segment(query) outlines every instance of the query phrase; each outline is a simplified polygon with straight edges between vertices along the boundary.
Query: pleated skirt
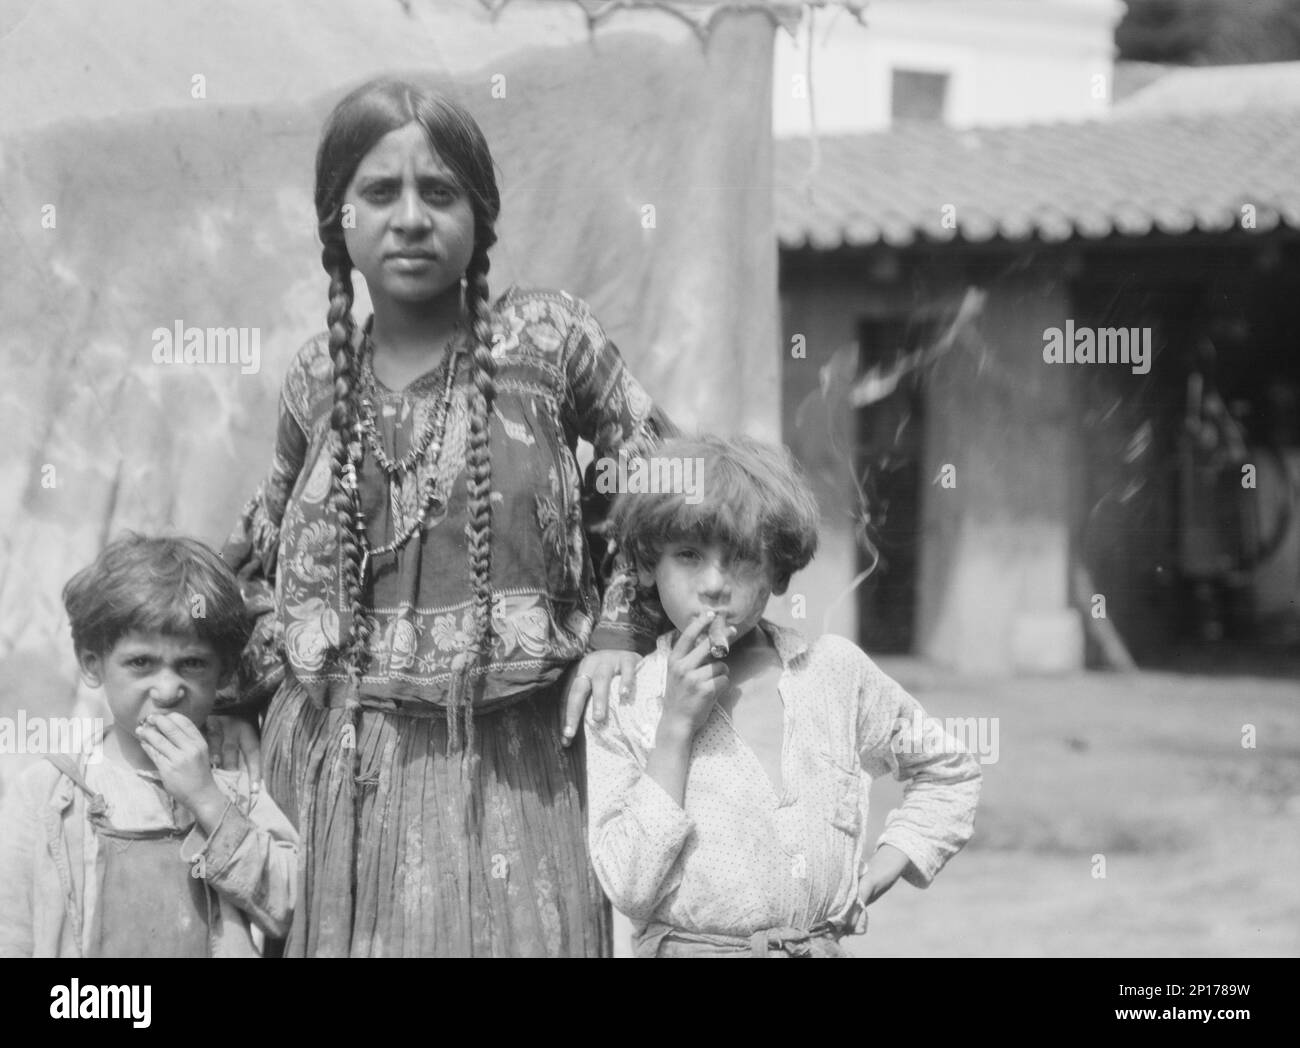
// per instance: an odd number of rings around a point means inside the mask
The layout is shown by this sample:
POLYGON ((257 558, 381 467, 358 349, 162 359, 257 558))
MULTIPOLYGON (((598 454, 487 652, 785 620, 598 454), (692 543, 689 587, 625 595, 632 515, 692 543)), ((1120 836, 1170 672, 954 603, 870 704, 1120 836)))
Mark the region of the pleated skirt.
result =
POLYGON ((588 859, 585 819, 585 762, 581 735, 568 750, 561 745, 562 700, 559 686, 542 689, 507 707, 475 716, 475 762, 448 751, 446 716, 363 709, 358 733, 344 730, 351 719, 343 709, 319 707, 291 675, 272 701, 262 733, 266 784, 273 798, 295 822, 300 838, 298 905, 283 951, 284 956, 612 956, 611 915, 588 859))

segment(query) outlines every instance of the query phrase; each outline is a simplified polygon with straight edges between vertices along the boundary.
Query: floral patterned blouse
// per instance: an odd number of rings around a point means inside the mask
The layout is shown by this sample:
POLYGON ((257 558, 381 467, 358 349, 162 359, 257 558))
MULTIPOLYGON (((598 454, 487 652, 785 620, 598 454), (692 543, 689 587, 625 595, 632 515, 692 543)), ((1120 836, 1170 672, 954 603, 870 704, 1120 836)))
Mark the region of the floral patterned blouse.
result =
MULTIPOLYGON (((579 436, 594 444, 597 457, 617 455, 619 447, 652 445, 671 430, 584 302, 564 292, 511 289, 492 307, 493 354, 498 364, 490 429, 492 636, 482 705, 550 684, 590 646, 651 650, 661 621, 657 607, 637 605, 628 573, 617 572, 608 589, 602 623, 595 573, 584 526, 582 485, 574 452, 579 436)), ((283 677, 283 664, 314 696, 330 705, 347 681, 346 671, 327 657, 350 627, 337 524, 331 508, 330 424, 333 372, 326 333, 303 345, 290 367, 282 388, 275 458, 270 473, 245 510, 223 553, 241 577, 252 610, 264 613, 240 667, 240 705, 263 705, 283 677)), ((369 542, 377 548, 408 529, 430 475, 440 494, 416 535, 395 553, 373 559, 362 603, 373 624, 362 691, 370 697, 445 704, 454 656, 472 640, 471 575, 467 552, 466 444, 472 380, 463 362, 457 375, 440 453, 430 450, 412 473, 389 480, 367 450, 358 474, 369 542)), ((401 458, 443 397, 441 378, 432 371, 398 392, 374 382, 376 423, 391 458, 401 458)))

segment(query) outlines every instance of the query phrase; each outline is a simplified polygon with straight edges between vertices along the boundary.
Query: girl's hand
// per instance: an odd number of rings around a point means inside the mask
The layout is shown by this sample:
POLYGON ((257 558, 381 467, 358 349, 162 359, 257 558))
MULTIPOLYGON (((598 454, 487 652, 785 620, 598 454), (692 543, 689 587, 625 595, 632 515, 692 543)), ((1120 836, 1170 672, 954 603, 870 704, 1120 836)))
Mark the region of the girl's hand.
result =
POLYGON ((241 758, 247 768, 252 792, 260 790, 262 777, 260 740, 256 727, 246 719, 240 716, 210 715, 205 723, 204 732, 207 736, 210 752, 217 757, 217 767, 229 771, 239 771, 241 758))
POLYGON ((682 633, 668 658, 666 683, 660 729, 679 730, 692 737, 703 727, 717 699, 729 687, 729 673, 727 665, 710 657, 710 640, 706 632, 716 613, 706 611, 700 613, 682 633))
POLYGON ((164 788, 174 799, 183 804, 195 814, 205 832, 210 832, 215 827, 226 807, 226 799, 217 787, 212 775, 208 746, 202 734, 189 718, 177 712, 151 713, 135 732, 145 752, 157 768, 164 788))
POLYGON ((867 927, 867 907, 892 887, 909 865, 911 860, 900 850, 888 844, 880 846, 872 857, 860 880, 859 892, 840 921, 845 926, 852 925, 852 934, 859 935, 865 934, 867 927))
POLYGON ((640 657, 634 652, 615 650, 589 652, 581 661, 570 680, 566 695, 563 745, 568 747, 580 725, 589 697, 593 704, 593 720, 603 722, 607 715, 610 685, 615 677, 621 677, 623 695, 629 694, 640 657))

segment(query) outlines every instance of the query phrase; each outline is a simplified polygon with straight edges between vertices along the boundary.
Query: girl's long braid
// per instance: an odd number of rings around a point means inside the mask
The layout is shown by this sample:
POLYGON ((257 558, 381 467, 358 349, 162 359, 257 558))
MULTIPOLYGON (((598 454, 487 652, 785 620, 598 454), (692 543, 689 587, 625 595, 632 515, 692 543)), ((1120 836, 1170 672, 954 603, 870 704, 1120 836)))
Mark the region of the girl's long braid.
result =
MULTIPOLYGON (((417 122, 470 199, 476 243, 465 276, 465 303, 476 343, 471 366, 476 388, 471 399, 467 458, 468 484, 468 547, 473 580, 474 639, 453 661, 452 687, 448 702, 448 751, 459 746, 458 712, 480 661, 490 653, 491 631, 491 473, 489 423, 495 389, 487 299, 488 251, 495 242, 500 200, 490 149, 473 117, 453 100, 428 93, 407 82, 386 78, 361 85, 339 102, 326 123, 316 155, 315 210, 323 249, 321 259, 329 277, 329 343, 335 383, 330 428, 332 465, 331 504, 337 523, 340 584, 352 614, 348 630, 330 649, 331 667, 346 669, 349 678, 342 752, 352 750, 353 853, 350 872, 354 905, 361 806, 361 688, 374 619, 364 614, 362 563, 365 532, 360 495, 354 484, 364 456, 359 429, 358 367, 351 274, 353 267, 344 236, 344 198, 361 162, 384 136, 417 122)), ((471 920, 468 878, 462 878, 463 919, 471 920)), ((472 760, 456 760, 458 777, 473 772, 472 760)), ((466 715, 469 756, 473 755, 473 721, 466 715)), ((465 795, 472 813, 477 789, 473 786, 465 795)))
POLYGON ((449 711, 450 745, 460 744, 458 719, 460 707, 464 707, 465 748, 472 761, 474 754, 473 675, 491 655, 491 476, 490 421, 495 392, 496 362, 491 353, 491 331, 488 315, 488 248, 495 237, 489 228, 480 236, 466 273, 465 299, 473 336, 472 373, 476 387, 470 410, 467 456, 468 522, 468 552, 471 570, 471 588, 475 638, 456 666, 449 711))
POLYGON ((355 482, 360 463, 354 458, 354 430, 356 425, 354 335, 352 265, 341 239, 326 238, 321 262, 330 276, 328 323, 330 352, 334 373, 334 402, 330 420, 333 463, 331 493, 339 540, 341 576, 351 611, 350 633, 333 649, 333 657, 351 676, 345 705, 348 715, 342 749, 351 749, 354 782, 360 775, 360 678, 364 671, 370 624, 363 611, 361 569, 362 549, 357 535, 362 507, 355 482))

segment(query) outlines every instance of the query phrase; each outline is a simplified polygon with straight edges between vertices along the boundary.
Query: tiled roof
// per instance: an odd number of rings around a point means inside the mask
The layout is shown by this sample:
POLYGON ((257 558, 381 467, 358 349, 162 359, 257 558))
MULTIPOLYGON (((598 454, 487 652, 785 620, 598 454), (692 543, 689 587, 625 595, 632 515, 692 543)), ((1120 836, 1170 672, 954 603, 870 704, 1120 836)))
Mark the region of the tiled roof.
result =
POLYGON ((1145 91, 1155 83, 1181 68, 1159 63, 1121 59, 1114 62, 1111 83, 1112 106, 1117 107, 1125 103, 1139 93, 1145 91))
POLYGON ((1300 61, 1202 67, 1158 66, 1117 62, 1115 72, 1115 106, 1112 111, 1115 118, 1135 118, 1178 113, 1194 115, 1258 108, 1300 108, 1300 61), (1148 82, 1121 99, 1118 85, 1122 76, 1129 81, 1144 76, 1148 82))
POLYGON ((878 133, 820 138, 820 164, 810 177, 811 140, 789 139, 776 142, 776 222, 780 244, 787 249, 910 245, 919 240, 985 242, 993 239, 1059 241, 1069 239, 1227 231, 1243 219, 1243 205, 1253 205, 1257 232, 1283 225, 1300 230, 1300 108, 1155 117, 997 129, 957 130, 940 125, 913 124, 878 133))

